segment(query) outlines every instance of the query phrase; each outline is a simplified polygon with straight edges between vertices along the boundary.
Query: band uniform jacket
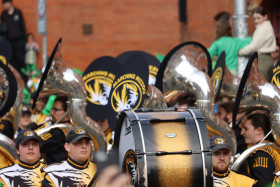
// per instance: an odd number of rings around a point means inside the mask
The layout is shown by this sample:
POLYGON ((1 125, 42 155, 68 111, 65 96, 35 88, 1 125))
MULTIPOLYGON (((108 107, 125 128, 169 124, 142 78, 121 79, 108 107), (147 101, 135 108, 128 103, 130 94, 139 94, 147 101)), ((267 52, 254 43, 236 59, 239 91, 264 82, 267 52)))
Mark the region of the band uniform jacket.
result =
MULTIPOLYGON (((59 163, 67 159, 67 155, 68 155, 64 147, 66 134, 69 129, 57 128, 53 128, 48 132, 41 135, 40 134, 41 142, 42 145, 41 150, 42 156, 47 164, 48 165, 55 163, 59 163)), ((48 126, 48 124, 44 123, 44 124, 37 126, 39 125, 31 125, 27 126, 36 132, 40 129, 41 129, 48 126)))
POLYGON ((280 156, 279 152, 275 149, 271 147, 266 146, 255 150, 251 154, 248 158, 249 176, 254 179, 259 181, 264 185, 270 185, 273 183, 274 179, 274 173, 280 169, 280 156))
POLYGON ((228 170, 224 173, 220 173, 213 171, 213 181, 214 185, 212 186, 217 187, 223 186, 232 187, 247 187, 254 186, 254 185, 256 181, 244 175, 238 174, 236 172, 229 170, 228 170))
POLYGON ((38 161, 33 164, 28 164, 21 161, 19 163, 9 167, 4 168, 0 170, 0 183, 2 183, 4 187, 19 187, 17 186, 24 187, 28 187, 41 186, 41 184, 43 177, 43 169, 45 168, 45 164, 44 164, 39 161, 38 161))
POLYGON ((0 122, 0 133, 6 135, 8 137, 13 140, 14 136, 14 129, 13 124, 10 120, 2 119, 0 122))
POLYGON ((63 129, 57 128, 53 128, 55 129, 52 129, 48 132, 42 135, 40 135, 42 145, 41 152, 42 153, 45 155, 47 164, 49 165, 53 163, 59 163, 67 159, 67 153, 64 147, 65 141, 65 133, 63 129))
POLYGON ((44 169, 44 178, 42 182, 42 186, 47 187, 51 186, 52 187, 59 187, 64 186, 73 187, 77 187, 79 183, 84 181, 86 185, 90 183, 91 179, 93 178, 96 173, 97 169, 96 165, 92 162, 88 160, 83 164, 79 164, 68 157, 68 159, 59 164, 55 164, 51 165, 44 169))

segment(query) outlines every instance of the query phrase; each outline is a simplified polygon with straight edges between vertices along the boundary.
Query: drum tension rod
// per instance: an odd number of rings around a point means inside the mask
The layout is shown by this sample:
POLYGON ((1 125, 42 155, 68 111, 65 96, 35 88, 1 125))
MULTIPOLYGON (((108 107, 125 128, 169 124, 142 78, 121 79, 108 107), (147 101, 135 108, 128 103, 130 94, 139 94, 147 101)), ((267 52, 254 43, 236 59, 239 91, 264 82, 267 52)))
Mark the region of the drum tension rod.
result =
POLYGON ((194 150, 196 151, 190 150, 186 150, 182 151, 171 152, 163 151, 153 152, 149 152, 143 153, 145 152, 137 153, 135 154, 138 155, 142 155, 146 154, 148 156, 155 156, 153 155, 158 156, 166 155, 175 154, 182 154, 186 155, 195 154, 200 154, 206 152, 211 152, 211 150, 194 150))

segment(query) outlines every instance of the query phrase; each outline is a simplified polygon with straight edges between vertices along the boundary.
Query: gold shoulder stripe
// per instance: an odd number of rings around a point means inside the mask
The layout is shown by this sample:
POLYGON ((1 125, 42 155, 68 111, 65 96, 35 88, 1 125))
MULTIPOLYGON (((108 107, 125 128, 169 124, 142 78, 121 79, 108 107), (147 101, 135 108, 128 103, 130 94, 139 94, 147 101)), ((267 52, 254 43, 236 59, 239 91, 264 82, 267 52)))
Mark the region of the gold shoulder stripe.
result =
POLYGON ((46 140, 52 137, 53 136, 49 133, 46 133, 40 136, 42 139, 42 140, 46 140))

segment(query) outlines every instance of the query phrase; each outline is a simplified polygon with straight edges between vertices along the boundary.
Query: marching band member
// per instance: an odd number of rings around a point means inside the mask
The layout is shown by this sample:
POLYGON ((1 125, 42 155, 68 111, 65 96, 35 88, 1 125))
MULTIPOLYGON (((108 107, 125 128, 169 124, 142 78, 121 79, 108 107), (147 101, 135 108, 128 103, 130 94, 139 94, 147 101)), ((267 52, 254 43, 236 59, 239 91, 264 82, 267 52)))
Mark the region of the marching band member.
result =
MULTIPOLYGON (((264 185, 271 185, 274 179, 274 173, 280 169, 280 155, 278 151, 269 146, 265 146, 255 150, 248 158, 249 176, 254 179, 259 181, 264 185)), ((270 131, 270 120, 266 114, 260 113, 249 114, 245 123, 242 127, 241 133, 244 137, 247 145, 250 146, 254 145, 262 141, 267 133, 270 131)), ((273 140, 271 134, 267 139, 262 142, 273 140)))
POLYGON ((20 131, 16 139, 16 148, 20 159, 19 163, 9 167, 4 168, 0 170, 0 183, 4 184, 4 186, 10 186, 8 187, 17 186, 22 186, 26 187, 30 186, 40 186, 42 178, 42 170, 46 166, 39 161, 40 153, 40 139, 38 135, 33 131, 29 129, 24 130, 20 131))
MULTIPOLYGON (((65 135, 66 133, 64 129, 57 128, 53 128, 48 132, 41 135, 42 147, 41 152, 46 159, 47 164, 58 163, 66 159, 67 157, 67 153, 64 148, 65 139, 65 135)), ((66 103, 68 98, 65 96, 58 96, 55 101, 51 110, 52 124, 54 124, 58 122, 60 123, 67 124, 71 124, 69 115, 67 113, 67 103, 66 103)), ((41 128, 38 125, 37 128, 41 128)), ((33 130, 36 131, 36 129, 33 130)))
POLYGON ((65 186, 77 186, 80 184, 88 184, 91 180, 95 174, 97 170, 97 168, 94 163, 89 160, 91 155, 92 149, 91 139, 89 135, 83 128, 79 127, 75 127, 70 129, 66 137, 66 142, 64 146, 66 151, 68 152, 68 159, 59 164, 53 164, 44 169, 45 173, 44 178, 41 186, 58 186, 56 187, 65 186))
POLYGON ((23 104, 21 108, 21 115, 19 123, 17 132, 16 132, 14 137, 16 138, 19 132, 23 130, 27 129, 27 127, 31 122, 31 109, 29 105, 30 104, 23 104))
POLYGON ((212 136, 210 139, 210 149, 212 150, 212 154, 213 174, 214 186, 236 186, 234 187, 241 186, 239 187, 248 186, 252 186, 257 182, 252 179, 244 175, 238 174, 235 172, 228 169, 229 167, 231 155, 232 155, 231 148, 227 141, 224 137, 220 136, 212 136))
MULTIPOLYGON (((34 124, 36 126, 31 128, 36 128, 37 124, 42 124, 42 128, 44 125, 44 128, 47 124, 43 122, 50 120, 51 119, 49 115, 45 114, 42 112, 46 106, 47 104, 48 98, 44 98, 36 102, 35 108, 32 111, 31 120, 34 124)), ((35 96, 33 92, 31 99, 30 100, 31 105, 33 104, 33 100, 35 96)), ((51 110, 51 107, 50 108, 51 110)))

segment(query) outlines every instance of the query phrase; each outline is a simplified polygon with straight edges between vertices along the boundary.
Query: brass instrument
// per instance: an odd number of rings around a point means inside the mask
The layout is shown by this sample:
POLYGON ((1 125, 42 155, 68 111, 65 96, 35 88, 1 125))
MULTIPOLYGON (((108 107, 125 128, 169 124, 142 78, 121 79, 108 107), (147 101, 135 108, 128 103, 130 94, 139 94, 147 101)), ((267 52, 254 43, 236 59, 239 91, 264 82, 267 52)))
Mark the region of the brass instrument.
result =
POLYGON ((22 104, 23 96, 23 89, 25 86, 25 84, 21 76, 18 72, 13 66, 9 65, 9 67, 13 73, 17 81, 18 88, 17 93, 17 97, 13 106, 12 111, 12 120, 14 127, 14 132, 16 133, 18 129, 18 127, 20 120, 22 104))
POLYGON ((39 136, 40 136, 48 132, 52 129, 56 128, 69 129, 70 129, 74 126, 70 124, 54 124, 56 125, 52 125, 41 129, 36 132, 38 135, 39 136))
POLYGON ((242 95, 239 106, 239 108, 248 108, 246 109, 255 108, 262 108, 270 110, 271 127, 273 136, 277 144, 270 142, 266 142, 257 144, 246 150, 238 157, 234 163, 231 168, 233 170, 237 170, 247 157, 256 149, 265 146, 269 146, 273 148, 280 149, 278 145, 279 145, 280 141, 280 91, 276 86, 271 84, 264 79, 261 75, 258 68, 257 62, 258 54, 254 53, 251 57, 247 65, 243 75, 241 81, 240 87, 238 91, 238 95, 242 95), (243 81, 246 81, 244 85, 243 81))
MULTIPOLYGON (((1 116, 6 114, 3 118, 5 118, 11 122, 14 126, 14 132, 16 132, 18 126, 21 113, 22 89, 23 89, 22 85, 20 81, 21 80, 19 74, 11 67, 13 66, 8 67, 3 62, 3 65, 1 61, 0 68, 0 87, 1 97, 0 95, 1 116), (13 115, 17 114, 17 116, 13 115)), ((8 137, 3 134, 0 134, 0 168, 6 167, 17 163, 18 157, 14 142, 8 137)))
POLYGON ((106 151, 106 142, 104 134, 100 126, 86 115, 85 106, 86 108, 86 91, 81 77, 74 71, 70 68, 66 66, 59 49, 61 42, 61 38, 57 44, 52 54, 42 78, 38 89, 40 92, 39 99, 47 96, 52 94, 61 95, 66 95, 68 98, 68 103, 67 111, 69 115, 74 126, 80 126, 89 132, 95 146, 95 150, 106 151))
POLYGON ((10 166, 17 163, 18 159, 18 157, 17 152, 15 148, 15 144, 11 139, 4 135, 0 133, 0 169, 4 167, 10 166))
POLYGON ((144 101, 142 108, 157 109, 165 109, 167 108, 167 104, 165 100, 164 96, 161 91, 154 86, 150 85, 148 85, 147 93, 146 95, 146 99, 144 101))
MULTIPOLYGON (((168 103, 173 98, 181 94, 195 95, 196 99, 195 105, 200 111, 204 115, 207 125, 208 132, 212 135, 221 135, 226 137, 230 141, 233 153, 237 152, 236 151, 236 139, 234 134, 229 128, 228 124, 220 122, 215 116, 213 110, 214 104, 214 89, 211 81, 209 76, 205 72, 210 57, 205 47, 201 47, 201 44, 194 42, 186 42, 185 44, 175 51, 173 50, 172 55, 168 54, 170 58, 167 63, 163 73, 162 85, 163 93, 168 103)), ((160 67, 160 71, 163 71, 162 67, 160 67)))

